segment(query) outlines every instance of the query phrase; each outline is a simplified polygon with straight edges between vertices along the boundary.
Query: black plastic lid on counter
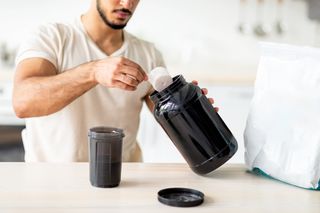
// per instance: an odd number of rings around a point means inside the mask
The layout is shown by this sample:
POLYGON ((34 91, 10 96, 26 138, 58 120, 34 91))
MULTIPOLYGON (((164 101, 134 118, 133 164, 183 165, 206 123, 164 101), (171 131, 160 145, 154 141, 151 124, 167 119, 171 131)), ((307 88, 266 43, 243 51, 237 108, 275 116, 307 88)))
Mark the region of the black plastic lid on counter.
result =
POLYGON ((158 200, 162 203, 170 206, 181 207, 190 207, 197 206, 203 203, 204 199, 204 194, 201 192, 193 189, 185 188, 165 188, 167 189, 163 189, 158 192, 158 200))

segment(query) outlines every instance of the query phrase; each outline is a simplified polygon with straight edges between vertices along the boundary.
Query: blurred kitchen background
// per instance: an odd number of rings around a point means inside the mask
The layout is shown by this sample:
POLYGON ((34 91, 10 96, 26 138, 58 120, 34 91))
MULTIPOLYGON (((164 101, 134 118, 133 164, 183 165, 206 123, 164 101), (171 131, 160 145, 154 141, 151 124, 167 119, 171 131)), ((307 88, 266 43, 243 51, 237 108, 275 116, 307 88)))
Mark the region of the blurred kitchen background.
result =
MULTIPOLYGON (((252 96, 255 76, 259 59, 259 41, 276 42, 320 47, 320 0, 174 0, 141 0, 133 18, 129 23, 126 29, 139 37, 153 42, 162 52, 169 70, 173 74, 183 74, 189 81, 194 79, 198 80, 201 86, 209 89, 209 96, 215 98, 215 105, 220 108, 219 113, 234 134, 239 144, 239 151, 229 162, 244 162, 244 154, 243 133, 252 96)), ((24 126, 24 121, 15 117, 11 104, 11 98, 14 70, 14 59, 18 46, 27 34, 41 24, 49 22, 62 21, 71 21, 89 7, 90 0, 0 0, 0 156, 0 161, 23 161, 24 152, 20 134, 24 126)), ((151 113, 145 107, 142 112, 140 130, 138 138, 144 152, 144 162, 183 162, 182 158, 169 139, 155 121, 151 113)))

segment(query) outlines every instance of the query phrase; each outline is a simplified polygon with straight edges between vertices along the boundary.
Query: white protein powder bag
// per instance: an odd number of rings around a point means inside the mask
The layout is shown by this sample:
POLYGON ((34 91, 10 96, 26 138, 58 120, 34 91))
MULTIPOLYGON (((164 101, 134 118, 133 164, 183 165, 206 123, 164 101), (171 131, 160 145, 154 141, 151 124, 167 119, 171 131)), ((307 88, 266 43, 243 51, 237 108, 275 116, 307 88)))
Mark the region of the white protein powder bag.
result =
POLYGON ((262 55, 260 59, 255 86, 254 96, 252 101, 244 135, 245 143, 245 157, 246 163, 250 170, 263 172, 265 174, 274 178, 290 184, 309 189, 320 189, 319 183, 320 177, 320 64, 320 49, 308 47, 299 47, 281 44, 264 43, 262 46, 262 55))

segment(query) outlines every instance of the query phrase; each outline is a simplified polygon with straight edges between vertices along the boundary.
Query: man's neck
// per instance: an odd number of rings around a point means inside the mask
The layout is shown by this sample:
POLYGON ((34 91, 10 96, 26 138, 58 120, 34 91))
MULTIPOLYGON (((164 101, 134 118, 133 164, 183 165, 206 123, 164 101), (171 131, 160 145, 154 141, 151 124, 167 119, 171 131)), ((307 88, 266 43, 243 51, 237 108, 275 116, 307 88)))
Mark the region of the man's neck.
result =
POLYGON ((98 47, 104 52, 108 55, 110 55, 121 47, 124 41, 123 32, 123 30, 115 30, 108 26, 102 21, 100 17, 95 14, 91 14, 92 12, 93 11, 89 11, 81 17, 82 22, 87 33, 93 42, 95 42, 98 47))

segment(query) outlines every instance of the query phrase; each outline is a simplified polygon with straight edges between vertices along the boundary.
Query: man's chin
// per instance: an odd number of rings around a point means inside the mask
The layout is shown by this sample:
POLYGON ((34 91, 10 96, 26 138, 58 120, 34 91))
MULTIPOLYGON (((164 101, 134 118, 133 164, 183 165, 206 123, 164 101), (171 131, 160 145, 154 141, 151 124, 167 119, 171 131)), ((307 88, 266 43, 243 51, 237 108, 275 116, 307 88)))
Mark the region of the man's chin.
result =
POLYGON ((113 29, 122 29, 126 27, 128 21, 126 20, 121 21, 123 20, 121 20, 117 20, 119 21, 111 22, 108 23, 109 27, 111 27, 113 29))
POLYGON ((127 24, 113 24, 109 23, 108 26, 115 30, 120 30, 125 28, 127 24))

